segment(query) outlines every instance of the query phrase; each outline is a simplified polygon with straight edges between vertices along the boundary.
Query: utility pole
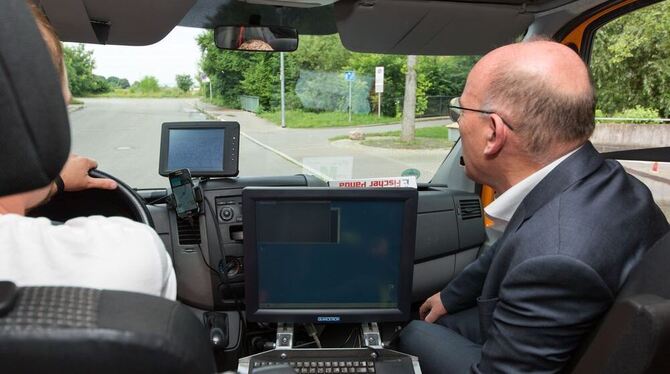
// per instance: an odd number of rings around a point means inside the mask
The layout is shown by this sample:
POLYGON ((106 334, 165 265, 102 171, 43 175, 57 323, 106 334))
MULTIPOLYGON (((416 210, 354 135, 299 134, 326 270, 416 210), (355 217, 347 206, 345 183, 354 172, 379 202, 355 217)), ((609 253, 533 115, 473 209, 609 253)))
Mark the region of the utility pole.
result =
POLYGON ((285 85, 284 62, 284 52, 280 52, 280 71, 281 93, 281 127, 284 128, 286 127, 285 118, 285 85))

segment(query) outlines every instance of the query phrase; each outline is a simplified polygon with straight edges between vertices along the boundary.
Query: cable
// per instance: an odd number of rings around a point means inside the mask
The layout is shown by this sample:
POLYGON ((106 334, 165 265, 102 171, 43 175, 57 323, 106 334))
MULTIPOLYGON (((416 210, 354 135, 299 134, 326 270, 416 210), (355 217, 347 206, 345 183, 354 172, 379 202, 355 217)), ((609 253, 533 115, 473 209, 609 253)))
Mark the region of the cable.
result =
POLYGON ((165 195, 145 203, 147 205, 152 205, 161 203, 166 202, 168 202, 170 195, 168 194, 165 195), (166 201, 161 201, 164 200, 166 201))
POLYGON ((393 333, 389 339, 387 341, 383 342, 383 346, 388 347, 390 347, 394 345, 394 343, 393 343, 395 340, 399 335, 402 330, 402 327, 397 325, 393 333))
POLYGON ((310 324, 305 324, 305 329, 309 336, 311 336, 316 344, 318 348, 322 348, 321 342, 320 342, 316 328, 313 323, 308 323, 310 324))
POLYGON ((340 348, 344 348, 348 344, 351 339, 353 335, 357 330, 357 329, 355 326, 350 332, 348 336, 345 341, 344 341, 340 347, 340 348))
MULTIPOLYGON (((204 204, 208 209, 214 223, 214 229, 216 233, 218 244, 217 246, 219 250, 221 258, 219 262, 219 274, 223 283, 228 292, 230 290, 230 286, 227 272, 230 270, 226 261, 226 257, 224 249, 223 240, 218 226, 218 222, 216 213, 208 199, 203 192, 202 197, 204 201, 204 204)), ((201 179, 199 184, 206 183, 207 179, 201 179)), ((222 300, 225 300, 223 293, 221 295, 222 300)), ((220 283, 218 287, 220 292, 220 283)))
POLYGON ((218 275, 220 274, 218 270, 214 269, 206 260, 201 246, 200 247, 200 243, 197 243, 198 248, 202 259, 205 264, 210 270, 218 275))

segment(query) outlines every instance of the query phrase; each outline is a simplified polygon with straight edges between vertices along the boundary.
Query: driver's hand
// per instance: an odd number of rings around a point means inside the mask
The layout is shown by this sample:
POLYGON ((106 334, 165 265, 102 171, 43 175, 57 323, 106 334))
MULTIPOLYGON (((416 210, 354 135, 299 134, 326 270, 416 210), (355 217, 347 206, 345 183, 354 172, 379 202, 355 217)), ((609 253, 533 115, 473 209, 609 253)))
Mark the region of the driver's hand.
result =
POLYGON ((421 306, 419 310, 420 319, 430 323, 432 323, 448 313, 441 301, 440 291, 432 296, 427 299, 421 306))
POLYGON ((63 181, 65 191, 79 191, 92 188, 105 189, 109 190, 117 188, 117 183, 111 179, 101 178, 93 178, 88 174, 90 170, 96 168, 98 165, 95 160, 85 157, 79 156, 75 154, 71 154, 69 157, 60 174, 63 181))

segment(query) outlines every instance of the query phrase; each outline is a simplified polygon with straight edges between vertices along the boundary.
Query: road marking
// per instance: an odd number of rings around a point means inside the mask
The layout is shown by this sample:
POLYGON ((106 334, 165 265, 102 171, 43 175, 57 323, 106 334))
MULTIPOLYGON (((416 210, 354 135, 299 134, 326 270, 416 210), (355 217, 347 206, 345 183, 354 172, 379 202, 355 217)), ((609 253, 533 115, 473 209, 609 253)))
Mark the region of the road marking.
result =
POLYGON ((320 172, 315 169, 310 167, 295 159, 285 153, 278 150, 258 140, 242 131, 239 131, 241 135, 254 143, 274 153, 292 163, 302 168, 318 178, 326 182, 330 181, 332 178, 320 172))

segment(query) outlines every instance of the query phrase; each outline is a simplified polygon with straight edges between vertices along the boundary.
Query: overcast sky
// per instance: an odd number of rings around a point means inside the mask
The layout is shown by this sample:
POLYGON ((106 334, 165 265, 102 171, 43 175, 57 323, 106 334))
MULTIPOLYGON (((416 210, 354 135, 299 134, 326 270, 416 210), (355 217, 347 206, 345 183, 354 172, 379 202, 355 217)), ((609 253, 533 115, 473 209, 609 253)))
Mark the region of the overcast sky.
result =
POLYGON ((176 74, 188 74, 194 77, 198 70, 198 63, 200 55, 200 51, 194 38, 204 30, 188 27, 177 27, 161 41, 150 46, 136 47, 85 44, 86 49, 94 51, 93 55, 96 63, 95 74, 107 77, 114 76, 127 79, 131 84, 147 75, 151 75, 157 78, 161 85, 176 86, 175 78, 176 74))

